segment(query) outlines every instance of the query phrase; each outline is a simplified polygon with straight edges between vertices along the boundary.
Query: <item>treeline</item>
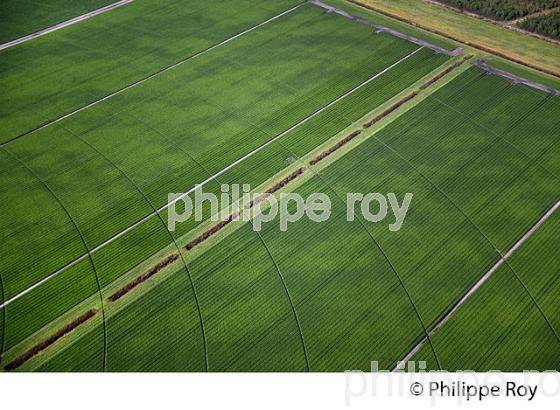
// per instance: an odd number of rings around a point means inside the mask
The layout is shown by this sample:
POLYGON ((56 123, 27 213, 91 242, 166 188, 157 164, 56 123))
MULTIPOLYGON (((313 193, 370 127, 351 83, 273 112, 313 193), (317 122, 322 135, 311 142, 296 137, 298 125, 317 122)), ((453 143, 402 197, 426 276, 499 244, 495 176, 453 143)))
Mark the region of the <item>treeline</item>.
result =
POLYGON ((552 38, 560 40, 560 12, 554 12, 546 15, 537 16, 528 18, 522 21, 519 25, 523 29, 543 35, 552 38))
POLYGON ((560 0, 438 0, 438 1, 452 5, 461 9, 467 10, 497 20, 510 20, 515 19, 544 10, 555 7, 560 6, 560 0))

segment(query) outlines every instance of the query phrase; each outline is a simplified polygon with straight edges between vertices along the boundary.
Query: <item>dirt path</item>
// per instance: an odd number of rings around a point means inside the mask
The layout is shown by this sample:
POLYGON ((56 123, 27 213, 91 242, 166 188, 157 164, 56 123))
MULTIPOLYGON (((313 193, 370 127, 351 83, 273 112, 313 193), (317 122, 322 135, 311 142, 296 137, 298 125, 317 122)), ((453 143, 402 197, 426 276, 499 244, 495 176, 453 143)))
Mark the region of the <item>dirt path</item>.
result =
POLYGON ((487 64, 485 59, 483 58, 479 60, 473 64, 491 74, 497 75, 508 79, 517 84, 522 84, 532 88, 540 90, 550 94, 557 97, 560 96, 560 91, 554 88, 550 87, 534 82, 528 80, 505 71, 497 69, 492 67, 487 64))
POLYGON ((354 15, 326 4, 318 0, 309 0, 310 3, 326 10, 330 13, 335 13, 342 16, 362 24, 372 27, 378 32, 385 32, 394 36, 416 44, 424 48, 430 49, 440 54, 446 55, 454 58, 464 50, 461 48, 457 48, 452 51, 446 50, 440 47, 419 39, 399 32, 384 26, 378 25, 366 19, 354 15))
POLYGON ((71 19, 46 28, 36 32, 0 45, 0 51, 12 47, 32 40, 63 28, 69 26, 98 15, 130 3, 135 0, 121 0, 116 2, 71 19))
POLYGON ((515 251, 519 249, 528 238, 560 207, 560 199, 513 245, 506 254, 500 256, 498 260, 461 298, 432 328, 427 335, 422 338, 418 344, 414 346, 404 358, 398 362, 397 366, 392 371, 404 370, 408 361, 418 352, 428 339, 432 337, 437 330, 447 323, 456 311, 483 285, 512 255, 515 251))

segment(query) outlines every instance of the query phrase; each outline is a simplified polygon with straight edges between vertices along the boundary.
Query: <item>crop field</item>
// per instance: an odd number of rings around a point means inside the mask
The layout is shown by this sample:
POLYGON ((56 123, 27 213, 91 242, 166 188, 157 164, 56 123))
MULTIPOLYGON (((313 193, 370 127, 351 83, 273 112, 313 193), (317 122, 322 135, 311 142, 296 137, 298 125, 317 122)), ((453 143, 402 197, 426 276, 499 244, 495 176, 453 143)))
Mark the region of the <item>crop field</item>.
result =
MULTIPOLYGON (((554 296, 558 294, 559 288, 558 267, 560 263, 556 249, 560 232, 560 220, 557 213, 543 224, 540 231, 534 237, 530 238, 524 247, 510 259, 507 265, 503 265, 480 291, 432 340, 442 364, 446 369, 455 370, 466 368, 476 370, 489 368, 499 370, 507 363, 511 364, 508 370, 519 371, 530 369, 559 368, 558 335, 560 313, 557 301, 554 296)), ((433 368, 437 367, 431 359, 431 353, 424 348, 416 355, 415 360, 426 360, 433 368)))
MULTIPOLYGON (((407 354, 435 369, 558 369, 560 365, 560 313, 555 296, 559 287, 558 214, 551 215, 520 247, 519 240, 559 201, 560 143, 557 137, 560 97, 485 72, 443 39, 433 41, 440 53, 304 1, 190 1, 187 8, 179 1, 135 0, 127 5, 0 52, 0 233, 0 365, 3 370, 42 371, 317 371, 369 370, 374 359, 383 369, 393 369, 407 354), (304 218, 283 231, 276 219, 255 231, 253 221, 228 221, 216 227, 206 206, 203 220, 181 223, 173 233, 167 228, 168 194, 190 192, 202 182, 205 192, 220 193, 220 184, 247 184, 274 192, 287 190, 304 196, 323 191, 332 199, 331 217, 322 224, 304 218), (391 222, 371 223, 360 215, 348 222, 345 199, 348 192, 414 193, 414 200, 401 230, 393 232, 386 226, 391 222), (444 316, 474 287, 478 289, 448 321, 444 316), (496 263, 501 264, 486 282, 479 282, 496 263), (516 246, 520 249, 506 260, 503 255, 516 246)), ((408 27, 405 34, 430 42, 434 37, 408 27)))
POLYGON ((0 33, 0 43, 4 43, 35 32, 61 22, 113 3, 113 0, 89 0, 85 1, 59 0, 42 1, 38 0, 3 0, 2 5, 2 12, 0 15, 0 25, 2 29, 0 33))

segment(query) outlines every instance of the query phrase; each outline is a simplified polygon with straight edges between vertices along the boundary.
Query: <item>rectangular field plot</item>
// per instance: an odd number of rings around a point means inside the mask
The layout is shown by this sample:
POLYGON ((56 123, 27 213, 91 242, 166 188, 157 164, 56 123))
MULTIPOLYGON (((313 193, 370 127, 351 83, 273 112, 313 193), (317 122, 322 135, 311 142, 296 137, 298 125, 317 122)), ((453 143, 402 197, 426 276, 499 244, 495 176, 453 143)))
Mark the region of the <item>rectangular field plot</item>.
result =
MULTIPOLYGON (((450 371, 461 370, 486 371, 491 370, 523 371, 528 369, 540 371, 560 368, 560 312, 556 297, 560 289, 560 279, 557 274, 560 261, 557 250, 560 231, 560 217, 555 213, 519 249, 461 308, 457 313, 434 334, 431 339, 443 368, 450 371)), ((427 360, 431 368, 436 368, 431 351, 425 345, 411 360, 427 360)))
POLYGON ((165 228, 165 212, 156 213, 167 201, 168 193, 186 191, 217 173, 205 186, 205 192, 218 192, 220 183, 260 184, 288 166, 291 158, 304 155, 431 72, 445 62, 447 58, 392 36, 372 33, 368 28, 309 5, 304 5, 205 54, 97 104, 3 146, 2 179, 11 188, 2 194, 0 230, 10 232, 9 245, 0 250, 0 271, 2 276, 4 300, 10 301, 6 322, 6 349, 13 347, 76 303, 91 296, 166 247, 195 226, 194 222, 181 225, 174 238, 165 228), (89 269, 88 284, 77 284, 82 290, 68 298, 56 289, 64 287, 66 265, 78 261, 89 269), (35 308, 52 314, 38 315, 31 323, 27 319, 35 308), (220 171, 248 155, 246 159, 225 172, 220 171), (43 280, 49 281, 49 287, 35 286, 43 280), (253 154, 254 150, 266 144, 265 148, 253 154), (92 250, 91 261, 85 250, 92 250), (19 313, 17 305, 27 313, 19 313))
MULTIPOLYGON (((190 0, 187 6, 182 0, 169 0, 164 2, 153 0, 137 0, 126 5, 28 42, 0 51, 0 91, 2 89, 0 142, 5 142, 31 131, 42 125, 94 102, 99 99, 144 79, 172 65, 188 59, 201 52, 280 14, 301 3, 297 0, 283 0, 271 2, 264 0, 222 0, 216 1, 190 0)), ((25 9, 29 8, 29 2, 25 0, 25 9)), ((19 4, 22 0, 10 1, 19 4)))
MULTIPOLYGON (((560 143, 559 138, 560 98, 495 76, 444 50, 407 41, 300 0, 138 1, 0 52, 0 231, 0 369, 28 371, 369 371, 374 360, 383 369, 392 369, 405 357, 426 361, 430 369, 504 370, 560 368, 559 248, 560 220, 556 212, 517 249, 520 240, 560 199, 560 143), (320 191, 331 198, 330 219, 319 224, 305 217, 281 231, 278 218, 255 231, 250 221, 211 225, 209 203, 202 221, 188 220, 171 233, 167 226, 168 194, 189 192, 202 182, 206 193, 220 193, 220 184, 250 184, 252 189, 268 189, 288 175, 280 185, 305 197, 320 191), (392 230, 393 212, 380 222, 370 222, 355 203, 353 219, 348 220, 347 193, 394 194, 400 204, 408 193, 413 199, 400 230, 392 230), (513 246, 516 252, 495 271, 491 270, 513 246), (439 70, 436 87, 422 87, 439 70)), ((44 7, 65 9, 52 19, 83 12, 81 1, 67 7, 59 0, 44 7)), ((375 21, 414 35, 418 30, 376 15, 375 21)), ((450 43, 426 33, 419 36, 449 50, 450 43)), ((19 28, 32 31, 47 20, 38 18, 19 28)), ((368 13, 335 0, 331 3, 362 15, 368 13)), ((19 5, 9 0, 4 7, 27 9, 32 0, 19 5)), ((17 35, 12 26, 6 26, 0 38, 17 35)), ((109 2, 88 2, 93 9, 109 2)))
POLYGON ((31 0, 3 0, 0 6, 0 44, 5 43, 36 32, 46 28, 111 4, 117 2, 117 0, 51 0, 47 1, 31 0))
MULTIPOLYGON (((546 123, 558 112, 560 100, 471 68, 316 174, 312 167, 310 178, 294 190, 305 197, 314 192, 327 192, 333 204, 329 220, 318 224, 305 218, 282 232, 277 221, 266 224, 261 232, 254 232, 249 223, 241 224, 226 239, 208 248, 181 272, 153 287, 171 290, 173 281, 191 280, 196 307, 176 306, 180 323, 172 338, 193 337, 191 345, 165 350, 166 338, 155 339, 140 323, 136 337, 115 336, 116 350, 147 358, 137 366, 122 360, 122 353, 110 364, 112 370, 142 370, 167 369, 171 353, 195 367, 203 352, 207 370, 341 371, 351 369, 370 370, 371 361, 378 361, 381 368, 392 369, 445 314, 558 199, 558 172, 542 159, 560 148, 557 140, 550 135, 546 123), (394 220, 372 223, 360 216, 347 222, 347 192, 394 192, 400 201, 408 191, 415 196, 401 230, 392 233, 387 226, 394 220)), ((558 260, 552 256, 557 243, 557 216, 549 221, 478 291, 415 357, 434 367, 515 370, 523 368, 558 368, 558 313, 554 297, 557 284, 558 260), (532 347, 535 353, 517 364, 511 360, 532 347)), ((133 310, 145 303, 158 311, 153 289, 129 305, 124 298, 119 316, 135 317, 133 310)), ((109 328, 119 322, 117 316, 108 319, 109 328)), ((279 140, 277 149, 291 150, 279 140)), ((185 290, 183 303, 190 300, 189 292, 185 290)), ((160 314, 174 318, 165 308, 160 314)), ((54 362, 60 366, 64 352, 54 362)), ((158 325, 167 326, 167 318, 158 325)))

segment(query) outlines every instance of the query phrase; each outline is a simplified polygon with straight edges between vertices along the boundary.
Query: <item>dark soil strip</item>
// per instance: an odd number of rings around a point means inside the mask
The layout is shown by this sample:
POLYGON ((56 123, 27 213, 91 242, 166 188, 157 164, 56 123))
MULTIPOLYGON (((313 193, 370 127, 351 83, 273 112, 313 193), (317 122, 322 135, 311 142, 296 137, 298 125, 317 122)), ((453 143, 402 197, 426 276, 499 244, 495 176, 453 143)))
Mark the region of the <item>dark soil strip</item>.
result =
POLYGON ((33 357, 41 352, 75 329, 80 325, 84 323, 96 315, 97 310, 91 309, 65 326, 47 339, 28 350, 9 363, 3 368, 6 370, 15 370, 33 357))
POLYGON ((455 63, 439 74, 438 75, 427 82, 420 86, 420 90, 424 90, 438 81, 456 69, 474 56, 470 55, 469 55, 465 57, 462 60, 455 63))
POLYGON ((397 102, 380 114, 374 118, 370 121, 363 125, 364 128, 369 128, 373 125, 378 122, 385 117, 396 110, 401 106, 414 98, 419 94, 415 92, 413 92, 397 102))
POLYGON ((169 265, 175 261, 179 258, 179 254, 172 254, 151 268, 145 273, 141 275, 131 282, 107 298, 109 301, 114 302, 121 298, 133 289, 150 278, 169 265))
POLYGON ((560 73, 540 67, 523 60, 511 56, 476 43, 460 39, 442 31, 430 28, 412 21, 393 14, 361 2, 358 0, 348 0, 349 2, 361 7, 406 23, 432 33, 448 38, 452 40, 469 46, 498 56, 503 58, 534 69, 539 71, 556 77, 560 77, 560 73))
POLYGON ((277 183, 269 189, 264 193, 245 205, 246 210, 247 209, 251 208, 259 203, 263 200, 268 196, 276 192, 298 177, 304 172, 304 168, 301 167, 277 183))
POLYGON ((186 250, 190 250, 204 241, 222 229, 234 220, 234 215, 230 215, 228 218, 215 225, 210 229, 206 231, 188 243, 185 247, 186 250))
POLYGON ((336 151, 359 135, 362 131, 358 130, 353 132, 337 143, 313 159, 308 163, 313 166, 336 151))
MULTIPOLYGON (((186 250, 190 250, 218 232, 230 223, 237 218, 238 214, 232 214, 226 219, 215 225, 188 243, 185 247, 186 250)), ((304 168, 299 168, 288 176, 277 183, 271 188, 264 193, 245 205, 245 209, 249 209, 260 202, 269 195, 279 190, 304 172, 304 168)))

